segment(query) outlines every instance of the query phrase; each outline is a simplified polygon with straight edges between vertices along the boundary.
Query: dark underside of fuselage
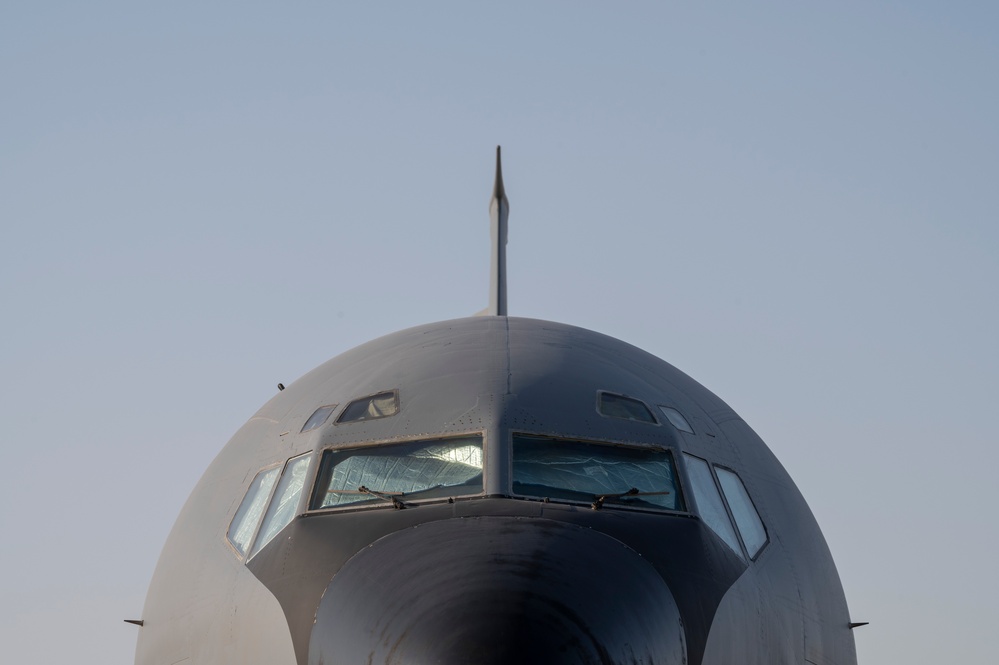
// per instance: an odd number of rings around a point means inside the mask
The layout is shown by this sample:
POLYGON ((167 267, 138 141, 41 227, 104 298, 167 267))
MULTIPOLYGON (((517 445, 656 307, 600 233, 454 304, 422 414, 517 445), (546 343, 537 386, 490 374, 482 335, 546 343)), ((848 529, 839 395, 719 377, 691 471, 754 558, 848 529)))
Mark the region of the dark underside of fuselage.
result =
POLYGON ((715 609, 728 588, 747 566, 697 518, 500 498, 479 498, 399 510, 381 509, 313 515, 295 520, 247 565, 272 592, 285 610, 299 665, 375 663, 479 663, 485 665, 505 663, 651 663, 700 665, 715 609))

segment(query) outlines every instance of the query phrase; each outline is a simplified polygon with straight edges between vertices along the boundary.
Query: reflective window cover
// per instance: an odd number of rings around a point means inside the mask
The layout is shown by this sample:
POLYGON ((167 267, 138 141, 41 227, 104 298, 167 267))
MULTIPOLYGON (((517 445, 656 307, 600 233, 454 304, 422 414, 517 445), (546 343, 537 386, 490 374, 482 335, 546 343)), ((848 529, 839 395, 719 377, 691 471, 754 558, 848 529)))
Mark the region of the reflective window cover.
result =
POLYGON ((518 435, 513 436, 513 490, 516 495, 594 503, 595 507, 618 505, 656 509, 685 510, 677 487, 674 463, 668 450, 631 447, 518 435))
POLYGON ((228 539, 240 554, 245 554, 247 549, 259 523, 280 468, 275 467, 261 471, 256 475, 246 493, 234 517, 227 534, 228 539))
POLYGON ((605 416, 657 424, 653 414, 642 401, 608 392, 600 392, 598 400, 598 411, 605 416))
POLYGON ((483 464, 482 436, 477 435, 457 438, 438 439, 325 451, 311 508, 320 509, 348 505, 391 502, 393 497, 400 501, 480 494, 483 490, 482 472, 483 464))
POLYGON ((296 512, 306 476, 311 453, 289 459, 274 496, 271 502, 254 545, 253 554, 258 551, 292 520, 296 512))
POLYGON ((336 422, 343 423, 360 421, 392 416, 399 412, 399 400, 397 391, 389 391, 354 400, 346 407, 336 422))
POLYGON ((721 487, 741 535, 751 558, 755 556, 767 541, 767 536, 765 528, 759 515, 740 478, 733 472, 725 468, 715 467, 721 487))
POLYGON ((337 405, 333 404, 331 405, 321 406, 311 415, 301 430, 302 433, 316 429, 324 424, 332 411, 336 409, 337 405))
POLYGON ((732 549, 741 556, 742 550, 728 514, 723 503, 707 462, 701 459, 685 454, 685 459, 692 492, 697 505, 700 516, 706 524, 722 538, 732 549))

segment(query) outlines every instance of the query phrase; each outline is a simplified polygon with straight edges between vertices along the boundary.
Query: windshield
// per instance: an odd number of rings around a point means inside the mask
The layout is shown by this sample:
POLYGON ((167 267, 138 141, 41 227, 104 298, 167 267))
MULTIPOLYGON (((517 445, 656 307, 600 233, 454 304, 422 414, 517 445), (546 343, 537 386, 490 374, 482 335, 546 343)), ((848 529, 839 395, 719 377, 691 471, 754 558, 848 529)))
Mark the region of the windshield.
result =
POLYGON ((519 435, 513 435, 513 490, 516 495, 589 502, 596 509, 610 505, 623 505, 644 508, 675 510, 685 510, 677 485, 675 468, 671 454, 667 450, 592 443, 519 435))
POLYGON ((325 451, 311 508, 318 509, 357 504, 390 503, 396 507, 405 507, 406 500, 480 494, 483 490, 482 479, 482 437, 478 435, 458 438, 429 440, 325 451))

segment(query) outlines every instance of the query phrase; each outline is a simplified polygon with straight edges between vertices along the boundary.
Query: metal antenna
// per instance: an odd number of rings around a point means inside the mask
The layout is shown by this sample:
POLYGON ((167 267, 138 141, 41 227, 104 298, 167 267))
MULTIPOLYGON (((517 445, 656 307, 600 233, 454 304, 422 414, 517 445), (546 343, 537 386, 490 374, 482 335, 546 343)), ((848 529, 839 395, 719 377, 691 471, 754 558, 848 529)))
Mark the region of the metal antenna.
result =
POLYGON ((491 235, 492 248, 491 259, 490 303, 487 311, 488 315, 499 316, 507 316, 506 250, 509 203, 506 196, 502 178, 500 146, 496 148, 496 175, 492 198, 490 203, 491 235))

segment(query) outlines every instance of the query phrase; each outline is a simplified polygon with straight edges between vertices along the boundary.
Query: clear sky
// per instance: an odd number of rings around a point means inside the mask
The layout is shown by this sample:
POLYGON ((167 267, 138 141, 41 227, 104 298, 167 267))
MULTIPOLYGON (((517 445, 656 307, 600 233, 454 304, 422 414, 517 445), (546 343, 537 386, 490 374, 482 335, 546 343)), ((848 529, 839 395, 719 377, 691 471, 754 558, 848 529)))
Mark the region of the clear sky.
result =
POLYGON ((0 486, 0 642, 5 663, 132 663, 137 629, 121 621, 140 616, 150 575, 174 518, 205 467, 240 425, 284 383, 361 342, 411 325, 469 315, 487 304, 488 216, 495 144, 502 144, 510 211, 510 314, 578 324, 634 343, 684 370, 723 398, 760 433, 791 473, 817 516, 837 562, 854 620, 872 622, 855 633, 861 663, 992 662, 999 590, 995 412, 999 396, 999 4, 900 1, 822 3, 566 2, 260 3, 6 2, 0 9, 0 371, 6 480, 0 486))

